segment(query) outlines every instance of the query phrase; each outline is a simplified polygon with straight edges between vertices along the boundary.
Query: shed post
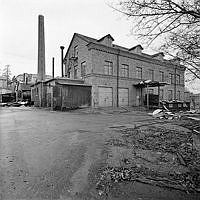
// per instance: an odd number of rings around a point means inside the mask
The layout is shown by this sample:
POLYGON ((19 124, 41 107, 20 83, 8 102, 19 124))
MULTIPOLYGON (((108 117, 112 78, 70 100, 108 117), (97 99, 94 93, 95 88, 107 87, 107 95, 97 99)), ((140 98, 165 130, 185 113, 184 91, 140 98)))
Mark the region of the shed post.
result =
POLYGON ((147 109, 149 109, 149 96, 148 83, 147 86, 147 109))
POLYGON ((160 107, 160 84, 158 87, 158 107, 160 107))

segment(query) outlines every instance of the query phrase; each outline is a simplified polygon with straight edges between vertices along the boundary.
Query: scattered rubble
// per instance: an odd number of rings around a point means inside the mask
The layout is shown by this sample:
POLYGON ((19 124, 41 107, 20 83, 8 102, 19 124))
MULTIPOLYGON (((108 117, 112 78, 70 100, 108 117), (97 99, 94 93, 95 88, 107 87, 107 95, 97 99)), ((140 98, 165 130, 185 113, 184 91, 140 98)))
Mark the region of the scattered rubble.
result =
POLYGON ((171 188, 184 191, 188 193, 196 192, 200 192, 200 152, 193 146, 193 133, 190 131, 181 131, 173 129, 169 129, 163 126, 157 126, 151 125, 144 127, 126 128, 121 130, 122 139, 112 139, 106 144, 113 146, 112 148, 132 148, 132 157, 123 157, 121 160, 121 166, 108 166, 101 170, 98 176, 99 178, 96 187, 100 196, 105 195, 116 183, 126 181, 136 181, 148 184, 150 184, 162 187, 171 188))
POLYGON ((156 109, 153 113, 149 113, 149 115, 151 115, 156 118, 163 119, 170 119, 168 120, 176 119, 180 119, 181 117, 180 113, 174 113, 168 110, 169 109, 163 109, 165 110, 161 109, 156 109))

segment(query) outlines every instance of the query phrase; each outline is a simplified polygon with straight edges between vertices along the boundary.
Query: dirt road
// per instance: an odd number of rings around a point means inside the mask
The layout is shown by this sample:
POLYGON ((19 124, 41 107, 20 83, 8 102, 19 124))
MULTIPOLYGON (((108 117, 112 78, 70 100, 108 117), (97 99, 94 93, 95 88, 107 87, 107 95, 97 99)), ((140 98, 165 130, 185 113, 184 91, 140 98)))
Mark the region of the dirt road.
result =
MULTIPOLYGON (((61 112, 54 112, 32 108, 21 107, 16 108, 0 108, 0 199, 38 199, 64 199, 68 200, 75 199, 103 199, 96 190, 95 185, 97 181, 96 172, 105 164, 109 154, 109 148, 105 143, 113 134, 112 127, 119 126, 130 126, 139 121, 151 119, 152 118, 142 113, 128 114, 92 114, 61 112)), ((139 183, 130 183, 128 184, 121 184, 121 189, 125 193, 118 196, 113 194, 105 198, 109 199, 197 199, 197 196, 187 196, 186 194, 176 191, 172 191, 139 183)))

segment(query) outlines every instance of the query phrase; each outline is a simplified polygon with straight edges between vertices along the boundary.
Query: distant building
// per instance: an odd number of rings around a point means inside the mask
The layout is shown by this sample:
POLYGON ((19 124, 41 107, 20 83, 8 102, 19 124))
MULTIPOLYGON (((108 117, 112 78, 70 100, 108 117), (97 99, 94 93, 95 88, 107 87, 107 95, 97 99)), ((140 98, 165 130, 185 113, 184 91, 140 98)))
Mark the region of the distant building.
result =
POLYGON ((7 78, 2 76, 0 76, 0 102, 7 102, 7 101, 11 95, 12 94, 12 90, 11 89, 8 85, 7 82, 7 78))
MULTIPOLYGON (((25 100, 31 101, 31 85, 35 84, 37 82, 37 78, 38 78, 37 74, 32 74, 24 73, 16 76, 15 81, 15 89, 16 97, 16 101, 20 101, 25 100)), ((47 75, 46 74, 46 78, 47 80, 52 78, 51 76, 47 75)))

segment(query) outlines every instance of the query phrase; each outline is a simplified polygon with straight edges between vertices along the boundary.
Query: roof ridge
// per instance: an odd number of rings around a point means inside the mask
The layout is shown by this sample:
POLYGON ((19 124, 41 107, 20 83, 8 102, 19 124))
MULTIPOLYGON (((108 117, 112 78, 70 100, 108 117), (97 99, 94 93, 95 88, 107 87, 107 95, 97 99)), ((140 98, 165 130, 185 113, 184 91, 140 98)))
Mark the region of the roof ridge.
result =
POLYGON ((89 43, 92 39, 92 41, 97 41, 97 39, 84 35, 79 33, 75 33, 77 36, 85 38, 87 40, 88 40, 89 43))

